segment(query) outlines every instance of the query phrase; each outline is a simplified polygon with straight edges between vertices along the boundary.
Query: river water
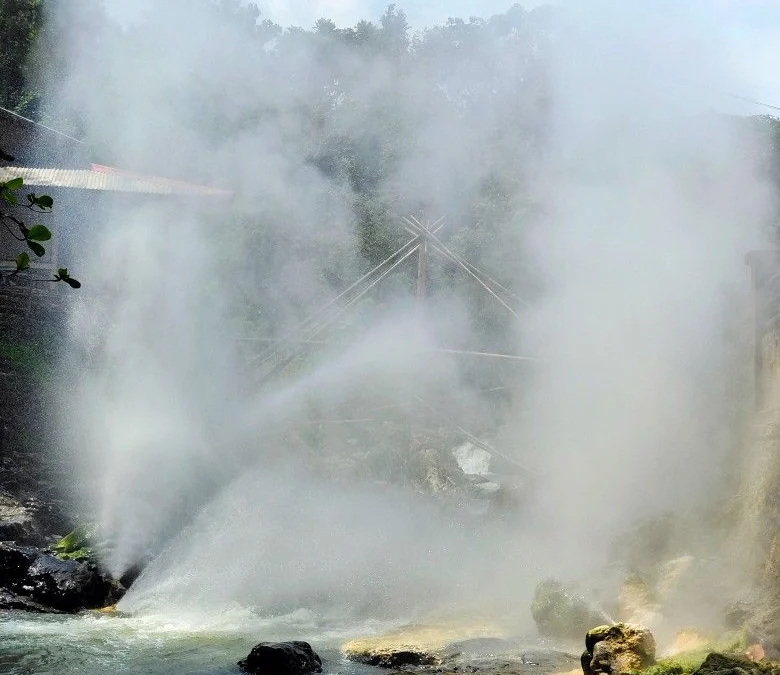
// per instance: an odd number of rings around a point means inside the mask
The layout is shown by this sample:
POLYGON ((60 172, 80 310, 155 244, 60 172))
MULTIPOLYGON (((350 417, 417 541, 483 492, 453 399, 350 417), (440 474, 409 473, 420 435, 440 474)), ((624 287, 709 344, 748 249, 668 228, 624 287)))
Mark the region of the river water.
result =
MULTIPOLYGON (((0 612, 0 675, 224 675, 240 673, 236 662, 247 655, 254 644, 263 641, 300 639, 309 641, 324 660, 324 674, 359 675, 377 673, 375 669, 343 660, 339 646, 361 628, 343 629, 323 626, 311 612, 302 610, 283 617, 266 619, 238 609, 224 613, 208 624, 182 618, 144 616, 138 617, 86 613, 74 616, 32 614, 23 612, 0 612)), ((361 630, 370 630, 372 626, 363 626, 361 630)))
MULTIPOLYGON (((359 625, 322 618, 307 610, 300 610, 281 616, 266 618, 240 608, 219 612, 205 623, 202 617, 104 614, 89 612, 78 615, 43 615, 20 612, 0 612, 0 675, 239 675, 237 662, 248 654, 253 645, 263 641, 307 640, 322 658, 324 675, 380 675, 389 671, 350 662, 343 658, 340 646, 354 638, 388 633, 403 626, 402 630, 421 628, 423 635, 428 630, 424 624, 368 621, 359 625)), ((579 657, 570 650, 565 653, 539 638, 514 638, 510 640, 489 637, 452 642, 446 651, 455 650, 453 669, 483 675, 549 675, 569 672, 579 666, 579 657)), ((451 628, 434 626, 431 631, 448 633, 451 628)), ((475 620, 474 625, 487 628, 488 624, 475 620)))

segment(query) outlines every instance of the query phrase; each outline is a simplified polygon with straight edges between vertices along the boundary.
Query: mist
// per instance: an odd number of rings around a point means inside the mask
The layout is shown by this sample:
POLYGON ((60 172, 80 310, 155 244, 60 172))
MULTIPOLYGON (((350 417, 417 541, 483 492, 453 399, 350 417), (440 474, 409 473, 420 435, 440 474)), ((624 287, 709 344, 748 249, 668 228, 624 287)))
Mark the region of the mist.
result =
MULTIPOLYGON (((581 2, 526 11, 518 7, 489 21, 434 28, 407 38, 395 13, 385 14, 376 35, 383 49, 350 48, 325 24, 308 40, 229 4, 156 2, 125 27, 108 22, 87 44, 62 32, 66 71, 50 83, 50 100, 70 108, 102 162, 226 189, 217 201, 125 202, 105 222, 92 224, 79 273, 85 289, 70 309, 70 353, 62 375, 69 388, 61 406, 81 509, 97 521, 106 541, 106 564, 117 577, 144 558, 152 560, 121 606, 139 612, 224 608, 239 601, 272 613, 306 607, 371 616, 410 616, 437 608, 477 606, 523 615, 535 583, 548 576, 592 581, 610 561, 612 541, 638 520, 705 507, 725 489, 728 460, 741 433, 734 385, 723 378, 745 355, 738 335, 748 292, 744 253, 763 244, 776 203, 757 167, 764 139, 712 110, 718 91, 739 88, 727 54, 699 30, 693 16, 663 11, 656 3, 581 2), (323 448, 299 441, 308 415, 351 412, 443 394, 463 399, 449 414, 501 445, 501 451, 529 469, 522 508, 503 518, 473 519, 392 482, 352 479, 343 470, 321 471, 323 448), (431 268, 431 298, 421 321, 413 272, 393 278, 334 322, 329 344, 274 380, 257 375, 267 347, 252 340, 279 340, 408 239, 400 221, 407 214, 446 219, 441 239, 511 287, 518 298, 512 315, 457 270, 431 268), (503 410, 481 396, 474 366, 433 351, 436 347, 527 356, 534 360, 498 367, 501 387, 517 391, 503 410)), ((337 430, 328 444, 346 449, 355 438, 337 430)), ((135 6, 113 0, 111 14, 135 6)))

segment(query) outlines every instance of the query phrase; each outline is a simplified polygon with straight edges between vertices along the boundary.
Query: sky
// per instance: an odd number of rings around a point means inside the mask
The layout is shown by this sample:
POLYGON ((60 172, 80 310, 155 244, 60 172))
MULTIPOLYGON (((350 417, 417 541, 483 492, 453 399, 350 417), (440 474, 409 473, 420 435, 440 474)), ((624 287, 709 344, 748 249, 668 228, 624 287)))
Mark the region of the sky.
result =
MULTIPOLYGON (((680 0, 679 4, 658 2, 659 11, 683 11, 699 18, 702 32, 708 39, 720 41, 726 45, 740 83, 739 90, 732 93, 780 106, 780 0, 680 0), (661 9, 666 4, 667 10, 661 9)), ((284 26, 295 25, 310 28, 319 17, 328 17, 341 26, 350 26, 362 19, 377 20, 389 4, 388 0, 258 0, 262 15, 284 26)), ((485 17, 506 11, 513 3, 509 0, 417 0, 413 2, 399 0, 396 5, 405 12, 413 29, 442 23, 452 16, 467 18, 471 16, 485 17)), ((153 0, 104 0, 108 10, 122 22, 134 21, 153 0)), ((780 111, 737 102, 724 96, 722 107, 724 111, 749 114, 764 113, 780 115, 780 111)), ((530 0, 519 3, 528 9, 543 3, 538 0, 530 0)), ((574 3, 578 0, 552 0, 551 4, 574 3)))

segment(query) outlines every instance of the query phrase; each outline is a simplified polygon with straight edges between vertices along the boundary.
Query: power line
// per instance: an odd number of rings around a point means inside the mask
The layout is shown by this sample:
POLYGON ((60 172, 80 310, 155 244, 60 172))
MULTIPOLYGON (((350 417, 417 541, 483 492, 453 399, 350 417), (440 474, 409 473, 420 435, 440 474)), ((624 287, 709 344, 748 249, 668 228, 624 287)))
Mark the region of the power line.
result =
POLYGON ((778 111, 780 111, 780 106, 775 105, 763 102, 747 97, 731 93, 725 93, 728 97, 755 105, 778 111))

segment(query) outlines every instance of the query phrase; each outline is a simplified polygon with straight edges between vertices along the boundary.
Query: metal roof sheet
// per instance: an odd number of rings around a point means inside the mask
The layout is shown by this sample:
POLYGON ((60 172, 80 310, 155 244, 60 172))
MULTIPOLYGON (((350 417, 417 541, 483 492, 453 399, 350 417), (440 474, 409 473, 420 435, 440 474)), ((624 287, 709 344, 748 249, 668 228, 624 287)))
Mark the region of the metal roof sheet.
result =
POLYGON ((90 169, 65 169, 42 167, 22 167, 12 166, 0 167, 0 181, 6 181, 20 176, 28 187, 57 187, 112 192, 121 192, 166 195, 183 195, 224 196, 230 194, 230 191, 152 176, 123 171, 115 168, 92 164, 90 169))

